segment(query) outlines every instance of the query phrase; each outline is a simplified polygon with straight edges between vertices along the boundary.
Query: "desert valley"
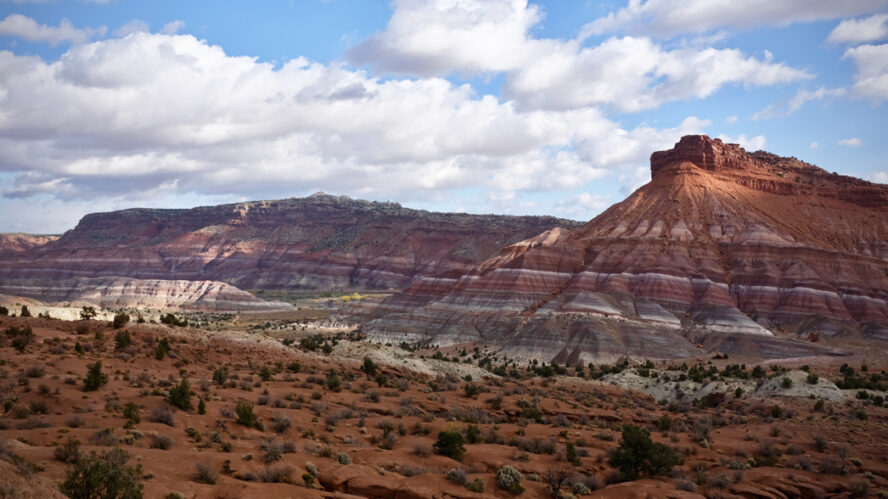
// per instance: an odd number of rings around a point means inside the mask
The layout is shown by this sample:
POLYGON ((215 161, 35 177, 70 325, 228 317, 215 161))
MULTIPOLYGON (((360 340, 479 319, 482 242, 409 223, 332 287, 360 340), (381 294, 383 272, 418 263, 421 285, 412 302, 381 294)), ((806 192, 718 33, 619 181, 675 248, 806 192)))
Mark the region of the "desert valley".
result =
POLYGON ((0 0, 0 499, 241 499, 274 498, 465 499, 499 498, 888 499, 888 0, 301 0, 250 2, 151 0, 0 0))

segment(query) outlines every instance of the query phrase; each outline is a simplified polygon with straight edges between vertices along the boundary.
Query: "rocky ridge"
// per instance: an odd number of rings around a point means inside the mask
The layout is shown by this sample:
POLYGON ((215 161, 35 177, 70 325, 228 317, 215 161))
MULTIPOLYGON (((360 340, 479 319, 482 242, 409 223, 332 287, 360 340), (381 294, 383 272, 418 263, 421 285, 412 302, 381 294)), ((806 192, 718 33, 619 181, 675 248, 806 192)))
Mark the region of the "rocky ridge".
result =
POLYGON ((509 355, 563 362, 612 360, 624 356, 659 359, 700 355, 712 350, 770 358, 831 353, 822 343, 830 338, 888 339, 888 187, 830 173, 807 163, 762 152, 748 153, 739 146, 704 136, 686 136, 671 149, 651 155, 652 181, 580 228, 568 230, 557 229, 510 246, 461 277, 425 278, 381 304, 363 330, 376 340, 449 344, 470 341, 500 345, 509 355))
POLYGON ((75 229, 32 251, 0 257, 0 279, 11 286, 21 279, 45 279, 62 280, 116 276, 153 280, 221 281, 243 289, 293 289, 324 290, 338 288, 402 290, 418 277, 445 274, 461 275, 506 246, 557 226, 576 227, 579 223, 551 217, 524 217, 438 213, 403 208, 399 204, 362 201, 318 193, 310 197, 203 207, 185 210, 135 209, 86 215, 75 229))

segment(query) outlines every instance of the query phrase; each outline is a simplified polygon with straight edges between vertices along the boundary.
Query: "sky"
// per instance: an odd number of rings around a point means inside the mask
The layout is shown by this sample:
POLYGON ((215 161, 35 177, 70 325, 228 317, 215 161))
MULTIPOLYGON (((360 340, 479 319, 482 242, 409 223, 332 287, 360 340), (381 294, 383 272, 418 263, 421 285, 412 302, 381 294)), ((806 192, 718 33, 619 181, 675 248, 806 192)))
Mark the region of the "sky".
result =
POLYGON ((137 207, 180 208, 251 200, 302 197, 318 191, 436 211, 556 216, 587 221, 649 180, 649 154, 672 146, 682 135, 700 133, 817 164, 827 170, 888 184, 888 0, 745 0, 520 1, 516 0, 270 0, 261 2, 162 0, 0 0, 0 232, 63 233, 87 213, 137 207))

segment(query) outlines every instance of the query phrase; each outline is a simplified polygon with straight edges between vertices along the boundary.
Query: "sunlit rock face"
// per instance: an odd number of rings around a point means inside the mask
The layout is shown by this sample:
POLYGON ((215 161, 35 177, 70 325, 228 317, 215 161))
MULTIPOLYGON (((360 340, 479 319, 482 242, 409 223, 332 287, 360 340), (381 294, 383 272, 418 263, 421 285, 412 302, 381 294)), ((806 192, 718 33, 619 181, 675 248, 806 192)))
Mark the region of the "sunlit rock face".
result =
POLYGON ((830 173, 807 163, 762 152, 748 153, 739 146, 704 136, 685 136, 669 151, 656 152, 651 156, 652 181, 583 226, 575 229, 557 229, 512 245, 460 278, 422 279, 405 292, 383 302, 364 329, 373 339, 419 341, 443 344, 472 340, 496 344, 512 355, 565 361, 614 359, 623 356, 639 358, 676 358, 704 354, 706 349, 769 357, 808 355, 826 352, 823 346, 806 340, 841 335, 885 338, 888 327, 888 244, 888 187, 830 173))
POLYGON ((57 239, 35 243, 10 237, 7 245, 20 251, 0 251, 0 282, 7 293, 35 297, 34 281, 52 282, 54 287, 71 288, 83 279, 125 277, 148 281, 212 281, 229 284, 243 290, 262 289, 328 290, 333 289, 402 290, 421 277, 445 274, 462 275, 506 246, 557 226, 576 229, 580 223, 551 217, 522 217, 437 213, 403 208, 395 203, 370 202, 321 194, 306 198, 242 203, 181 210, 135 209, 86 215, 75 228, 57 239))

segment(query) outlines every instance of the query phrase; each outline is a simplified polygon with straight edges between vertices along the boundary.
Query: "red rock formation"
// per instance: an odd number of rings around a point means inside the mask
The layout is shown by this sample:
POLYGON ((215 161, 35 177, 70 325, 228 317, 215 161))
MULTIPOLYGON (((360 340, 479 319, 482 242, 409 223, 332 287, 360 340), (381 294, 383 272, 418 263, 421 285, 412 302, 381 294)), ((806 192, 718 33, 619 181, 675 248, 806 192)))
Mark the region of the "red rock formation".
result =
POLYGON ((0 236, 0 253, 11 252, 22 252, 34 249, 47 243, 58 239, 58 236, 52 235, 43 235, 19 233, 2 233, 0 236))
POLYGON ((774 331, 784 330, 803 336, 816 332, 821 338, 851 334, 888 338, 888 245, 888 187, 832 174, 792 158, 781 158, 762 152, 747 154, 741 147, 704 136, 683 137, 672 150, 652 154, 652 181, 579 229, 551 233, 510 246, 460 279, 427 279, 383 303, 376 319, 363 327, 373 338, 448 343, 470 340, 501 344, 511 354, 563 360, 615 358, 621 356, 666 358, 700 354, 693 342, 720 350, 776 356, 811 353, 822 349, 774 337, 774 331))
POLYGON ((26 296, 27 283, 34 279, 69 283, 77 279, 118 276, 150 280, 222 281, 244 289, 324 289, 343 288, 404 290, 416 277, 446 273, 463 274, 504 247, 558 225, 575 228, 579 223, 548 217, 518 217, 438 213, 406 209, 397 204, 352 200, 348 198, 318 194, 308 198, 253 202, 180 210, 135 209, 86 215, 75 228, 57 240, 24 253, 0 255, 0 280, 10 293, 26 296), (23 283, 23 290, 16 292, 16 283, 23 283))

